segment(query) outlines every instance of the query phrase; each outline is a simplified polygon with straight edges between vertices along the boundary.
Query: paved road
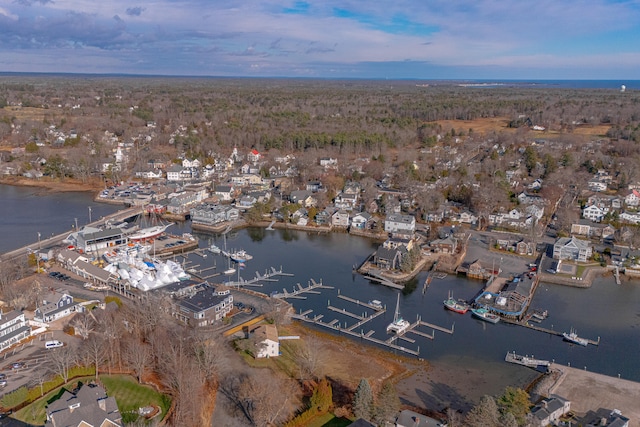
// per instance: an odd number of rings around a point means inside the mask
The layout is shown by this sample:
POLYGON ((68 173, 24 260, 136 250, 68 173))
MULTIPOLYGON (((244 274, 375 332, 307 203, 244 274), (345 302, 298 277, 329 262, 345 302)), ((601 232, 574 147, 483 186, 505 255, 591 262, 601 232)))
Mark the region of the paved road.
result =
MULTIPOLYGON (((17 258, 26 256, 29 253, 39 248, 45 249, 61 245, 63 240, 74 230, 72 229, 68 231, 28 245, 0 255, 0 261, 11 260, 17 258)), ((140 207, 133 207, 131 208, 122 210, 112 214, 93 222, 88 225, 96 227, 99 226, 104 226, 106 222, 110 220, 118 222, 130 217, 140 212, 140 207)))

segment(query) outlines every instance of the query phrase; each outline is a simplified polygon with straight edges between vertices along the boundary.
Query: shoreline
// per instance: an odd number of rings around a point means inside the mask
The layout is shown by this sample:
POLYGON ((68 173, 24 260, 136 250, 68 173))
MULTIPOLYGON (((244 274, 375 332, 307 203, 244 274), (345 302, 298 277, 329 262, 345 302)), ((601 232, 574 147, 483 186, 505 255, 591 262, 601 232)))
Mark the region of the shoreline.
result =
POLYGON ((12 176, 0 178, 0 184, 21 187, 37 188, 54 192, 95 192, 100 190, 104 185, 102 181, 97 181, 94 179, 84 182, 74 179, 66 179, 63 181, 46 178, 34 179, 12 176))

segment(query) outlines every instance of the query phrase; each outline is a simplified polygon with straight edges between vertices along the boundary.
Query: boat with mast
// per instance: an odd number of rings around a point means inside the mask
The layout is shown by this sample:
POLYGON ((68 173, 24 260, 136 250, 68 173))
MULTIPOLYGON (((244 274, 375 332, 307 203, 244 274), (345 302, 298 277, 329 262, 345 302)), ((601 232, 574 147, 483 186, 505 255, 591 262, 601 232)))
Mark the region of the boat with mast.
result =
POLYGON ((400 294, 398 293, 396 308, 394 316, 393 322, 387 326, 387 333, 403 334, 405 332, 410 328, 410 323, 406 320, 401 317, 399 311, 399 300, 400 294))
POLYGON ((465 301, 459 299, 459 300, 454 299, 451 291, 449 290, 448 299, 443 302, 445 308, 449 310, 453 311, 457 313, 464 314, 469 310, 469 304, 465 301))
POLYGON ((573 328, 571 328, 569 333, 565 332, 562 335, 564 340, 569 342, 572 343, 583 346, 587 346, 588 344, 588 340, 584 338, 582 338, 577 335, 577 331, 573 328))

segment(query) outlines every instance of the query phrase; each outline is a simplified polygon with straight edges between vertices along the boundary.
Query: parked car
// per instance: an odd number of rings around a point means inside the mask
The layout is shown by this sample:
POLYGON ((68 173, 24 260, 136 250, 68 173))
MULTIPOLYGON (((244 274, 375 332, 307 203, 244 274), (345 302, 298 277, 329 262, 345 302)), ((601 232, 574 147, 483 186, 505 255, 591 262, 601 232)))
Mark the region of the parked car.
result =
POLYGON ((12 365, 12 369, 16 370, 21 369, 27 366, 26 365, 24 362, 14 362, 12 365))

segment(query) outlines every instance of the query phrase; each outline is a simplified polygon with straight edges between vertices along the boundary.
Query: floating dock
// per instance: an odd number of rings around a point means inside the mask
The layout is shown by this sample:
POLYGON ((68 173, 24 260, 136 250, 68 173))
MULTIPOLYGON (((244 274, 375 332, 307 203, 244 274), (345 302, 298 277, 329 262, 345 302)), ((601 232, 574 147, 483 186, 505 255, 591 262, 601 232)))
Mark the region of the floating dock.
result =
POLYGON ((536 358, 525 356, 519 355, 514 352, 507 352, 505 358, 505 362, 512 363, 521 365, 539 370, 548 370, 551 364, 548 360, 534 359, 536 358), (547 369, 541 369, 541 367, 542 367, 547 369))
POLYGON ((318 283, 311 279, 307 287, 302 287, 298 282, 297 288, 290 292, 283 288, 283 293, 272 293, 271 296, 272 298, 285 299, 289 298, 300 299, 306 299, 306 297, 300 295, 305 293, 320 294, 319 292, 314 289, 335 289, 331 286, 327 286, 322 283, 322 280, 318 283))

